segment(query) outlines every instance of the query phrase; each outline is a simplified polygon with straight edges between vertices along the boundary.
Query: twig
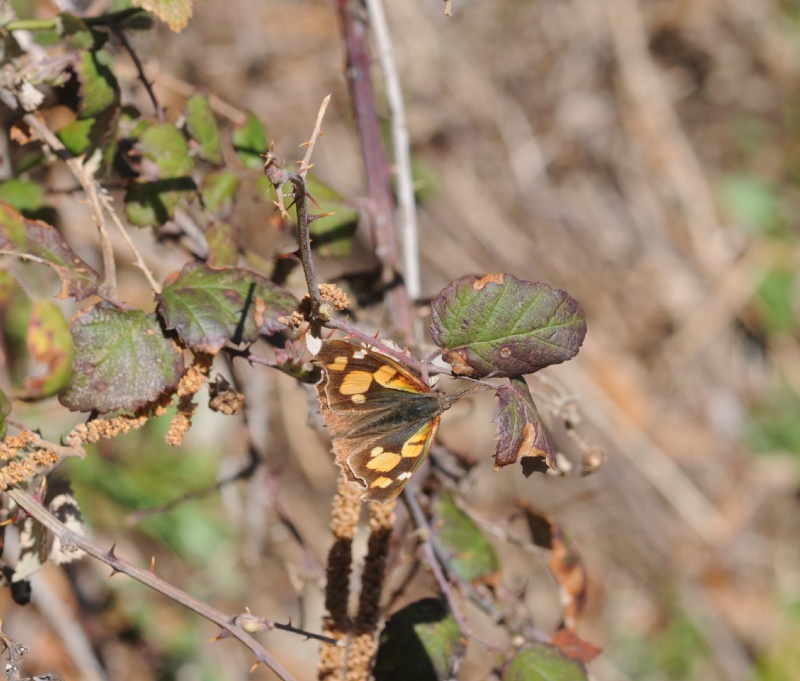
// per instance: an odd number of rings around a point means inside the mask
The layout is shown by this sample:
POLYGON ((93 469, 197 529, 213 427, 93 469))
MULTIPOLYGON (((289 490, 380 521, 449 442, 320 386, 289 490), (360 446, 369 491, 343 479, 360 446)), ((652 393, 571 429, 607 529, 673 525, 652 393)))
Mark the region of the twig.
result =
POLYGON ((300 166, 298 173, 305 179, 308 170, 311 166, 310 162, 314 147, 317 139, 321 133, 321 126, 326 110, 331 98, 331 94, 327 94, 323 100, 320 106, 314 128, 309 141, 303 144, 307 147, 306 152, 300 166))
POLYGON ((116 300, 116 271, 113 251, 105 225, 99 196, 98 187, 91 173, 82 159, 69 156, 65 147, 52 131, 34 113, 25 113, 24 120, 40 140, 52 149, 54 153, 65 161, 70 170, 81 185, 88 199, 99 235, 103 265, 103 280, 100 285, 98 291, 100 295, 110 300, 116 300))
POLYGON ((60 590, 55 588, 45 571, 40 571, 31 576, 32 589, 35 594, 37 607, 56 634, 63 642, 65 651, 69 654, 83 681, 108 681, 109 678, 97 657, 85 630, 80 624, 80 619, 74 614, 74 608, 70 608, 66 602, 72 595, 65 596, 60 590))
MULTIPOLYGON (((442 570, 442 564, 449 564, 449 559, 439 543, 413 492, 407 486, 402 493, 402 498, 413 519, 416 526, 424 534, 421 544, 425 559, 448 603, 451 612, 463 634, 489 648, 495 648, 492 644, 480 638, 474 634, 461 611, 461 607, 455 598, 449 581, 442 570)), ((485 610, 482 599, 477 598, 475 602, 485 610)), ((493 609, 489 614, 497 619, 497 613, 493 609)), ((477 596, 469 586, 470 597, 477 596)), ((459 586, 469 587, 461 581, 459 586)))
POLYGON ((137 54, 127 37, 126 33, 116 23, 112 22, 109 27, 114 36, 118 39, 128 53, 134 63, 138 76, 150 98, 157 116, 160 122, 164 122, 164 111, 159 105, 151 84, 144 71, 144 67, 137 54))
MULTIPOLYGON (((116 275, 113 251, 102 215, 102 209, 106 212, 117 227, 126 243, 136 257, 136 263, 156 293, 160 292, 160 288, 147 267, 140 253, 131 240, 115 211, 110 198, 103 188, 98 185, 80 158, 70 157, 65 147, 50 129, 33 113, 24 113, 24 119, 29 126, 46 145, 51 148, 56 155, 63 159, 83 189, 89 199, 95 221, 99 232, 104 269, 104 278, 98 293, 111 300, 116 299, 116 275)), ((6 105, 20 113, 25 112, 17 97, 8 90, 2 89, 3 100, 6 105)))
POLYGON ((297 222, 300 256, 305 276, 312 307, 312 316, 316 317, 322 304, 321 296, 312 257, 309 224, 309 218, 307 209, 305 177, 293 172, 290 176, 290 181, 294 188, 294 198, 297 222))
POLYGON ((220 638, 230 635, 238 639, 255 654, 257 663, 266 665, 283 681, 293 681, 294 677, 257 641, 239 624, 241 617, 233 617, 215 609, 156 576, 152 570, 144 570, 115 555, 113 546, 110 550, 105 551, 91 541, 69 529, 29 495, 20 489, 11 489, 6 492, 11 499, 57 537, 64 546, 72 545, 112 567, 114 573, 123 573, 157 591, 221 627, 223 633, 220 638))
POLYGON ((378 56, 384 76, 387 100, 391 114, 392 138, 395 176, 397 180, 397 193, 400 212, 400 227, 402 235, 403 261, 403 274, 408 296, 411 300, 418 300, 421 296, 418 229, 413 181, 411 169, 409 142, 402 91, 394 57, 392 44, 382 0, 366 0, 371 20, 372 31, 377 47, 378 56))

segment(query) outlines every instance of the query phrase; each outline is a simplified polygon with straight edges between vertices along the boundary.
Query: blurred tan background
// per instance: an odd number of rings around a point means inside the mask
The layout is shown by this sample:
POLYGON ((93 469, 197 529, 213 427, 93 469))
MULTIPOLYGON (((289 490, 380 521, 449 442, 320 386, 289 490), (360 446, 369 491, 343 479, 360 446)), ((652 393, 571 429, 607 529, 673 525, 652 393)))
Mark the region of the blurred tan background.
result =
MULTIPOLYGON (((491 473, 493 400, 486 398, 446 416, 441 438, 449 447, 467 450, 482 462, 471 484, 474 505, 501 519, 512 496, 526 497, 556 516, 579 545, 590 576, 588 612, 579 632, 605 651, 589 668, 598 681, 800 679, 800 573, 798 458, 800 450, 797 247, 800 155, 800 6, 787 0, 554 0, 454 1, 451 19, 437 0, 385 3, 404 94, 418 190, 423 293, 431 298, 454 277, 503 271, 568 290, 586 310, 589 334, 576 360, 544 372, 578 406, 581 438, 605 451, 608 463, 592 477, 524 478, 515 470, 491 473)), ((250 108, 264 121, 280 158, 299 159, 324 94, 333 95, 315 157, 317 175, 355 200, 363 189, 360 154, 343 73, 344 54, 333 4, 298 0, 198 2, 193 20, 180 36, 161 28, 135 42, 163 103, 180 106, 189 86, 201 86, 239 110, 250 108)), ((189 587, 220 607, 244 603, 262 614, 316 628, 319 621, 319 561, 323 561, 334 469, 327 465, 325 437, 306 427, 308 396, 290 380, 252 369, 252 389, 264 391, 257 421, 268 464, 244 487, 224 492, 216 521, 240 528, 211 556, 201 535, 189 587), (315 550, 303 554, 276 521, 276 498, 315 550), (234 540, 245 552, 228 550, 234 540)), ((243 679, 249 656, 229 641, 202 647, 197 661, 183 663, 181 675, 151 678, 243 679)), ((266 644, 300 679, 312 679, 316 645, 274 632, 266 644)), ((530 604, 545 627, 554 625, 555 590, 540 573, 541 600, 530 604)), ((149 615, 149 645, 157 649, 158 627, 183 614, 157 599, 160 616, 149 615)), ((221 417, 207 415, 186 448, 199 447, 223 427, 221 417)), ((578 451, 553 419, 560 446, 579 468, 578 451)), ((267 219, 256 210, 240 214, 257 236, 267 219)), ((237 467, 208 454, 210 476, 237 467)), ((460 679, 479 679, 480 662, 467 660, 460 679)), ((119 601, 130 603, 143 589, 123 584, 119 601)), ((333 274, 366 264, 350 261, 324 266, 333 274)), ((156 547, 125 546, 145 560, 156 547)), ((559 407, 552 397, 539 403, 547 411, 559 407)), ((243 456, 236 441, 227 441, 228 452, 243 456)), ((129 96, 141 97, 132 81, 129 96)))

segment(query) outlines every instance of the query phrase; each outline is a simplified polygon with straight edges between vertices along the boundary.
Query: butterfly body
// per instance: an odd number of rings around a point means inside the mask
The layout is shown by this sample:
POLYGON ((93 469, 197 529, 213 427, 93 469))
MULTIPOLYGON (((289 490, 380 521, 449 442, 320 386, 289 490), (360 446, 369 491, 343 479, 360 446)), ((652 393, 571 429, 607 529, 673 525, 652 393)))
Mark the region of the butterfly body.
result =
POLYGON ((322 414, 330 431, 336 460, 350 480, 360 483, 364 488, 363 498, 384 503, 394 498, 426 458, 439 424, 440 414, 450 407, 455 397, 431 391, 430 386, 420 377, 398 362, 373 349, 342 340, 325 340, 313 360, 322 370, 322 380, 316 385, 322 414))

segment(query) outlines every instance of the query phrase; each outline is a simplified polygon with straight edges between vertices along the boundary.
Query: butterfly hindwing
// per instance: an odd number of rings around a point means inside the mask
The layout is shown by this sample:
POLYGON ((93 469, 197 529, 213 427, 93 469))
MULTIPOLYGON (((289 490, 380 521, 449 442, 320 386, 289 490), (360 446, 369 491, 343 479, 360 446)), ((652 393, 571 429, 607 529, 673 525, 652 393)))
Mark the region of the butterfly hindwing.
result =
POLYGON ((323 369, 323 376, 317 387, 322 414, 331 433, 336 460, 348 477, 364 486, 363 498, 384 503, 394 498, 426 458, 439 423, 439 414, 451 405, 446 397, 435 392, 420 378, 394 360, 370 348, 339 340, 326 340, 313 361, 323 369))

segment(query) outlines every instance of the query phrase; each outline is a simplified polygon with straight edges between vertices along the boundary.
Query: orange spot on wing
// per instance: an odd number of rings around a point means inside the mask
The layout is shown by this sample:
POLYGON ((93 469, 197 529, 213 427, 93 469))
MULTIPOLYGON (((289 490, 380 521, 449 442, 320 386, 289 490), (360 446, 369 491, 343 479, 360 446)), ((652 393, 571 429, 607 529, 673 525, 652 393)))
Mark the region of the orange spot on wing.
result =
POLYGON ((354 370, 345 375, 339 389, 341 394, 348 395, 352 395, 365 393, 369 388, 372 381, 372 374, 368 372, 354 370))
POLYGON ((346 367, 349 359, 345 356, 337 356, 332 363, 327 364, 326 366, 329 371, 343 371, 346 367))
POLYGON ((389 478, 381 476, 381 477, 375 479, 370 485, 371 488, 376 487, 384 489, 392 484, 393 480, 389 478))
POLYGON ((406 441, 402 447, 401 454, 403 458, 418 458, 424 452, 427 441, 431 431, 431 424, 426 424, 413 436, 406 441))
POLYGON ((390 386, 394 376, 398 373, 396 369, 388 365, 384 365, 372 374, 373 377, 376 382, 383 386, 390 386))
POLYGON ((370 460, 365 466, 370 469, 381 472, 388 472, 394 469, 401 460, 400 455, 392 452, 383 452, 370 460))

